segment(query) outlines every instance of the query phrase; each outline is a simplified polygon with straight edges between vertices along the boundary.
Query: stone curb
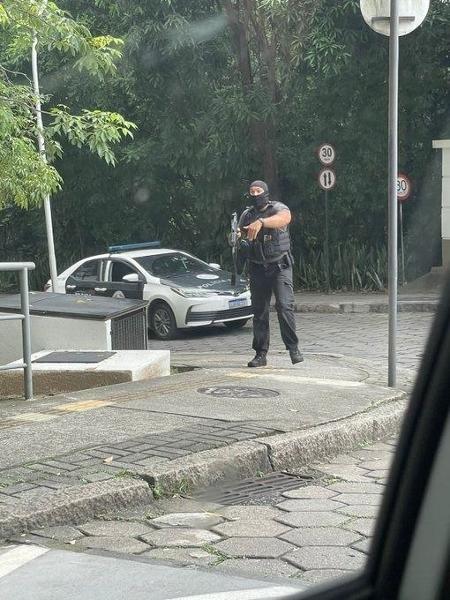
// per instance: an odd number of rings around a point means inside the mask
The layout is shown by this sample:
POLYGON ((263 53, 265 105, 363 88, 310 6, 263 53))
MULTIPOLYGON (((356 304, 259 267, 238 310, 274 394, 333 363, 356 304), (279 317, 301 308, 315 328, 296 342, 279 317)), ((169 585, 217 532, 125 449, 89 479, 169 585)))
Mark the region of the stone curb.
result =
POLYGON ((352 416, 345 419, 306 430, 280 434, 247 442, 237 443, 227 447, 203 452, 195 455, 160 464, 139 472, 140 476, 166 493, 174 492, 180 486, 193 490, 213 486, 227 480, 231 481, 255 476, 259 473, 287 470, 342 453, 351 451, 362 444, 373 442, 397 433, 401 424, 406 404, 406 393, 398 392, 396 398, 367 412, 352 416))
POLYGON ((194 490, 208 487, 226 480, 235 480, 241 478, 247 478, 255 476, 259 472, 267 473, 272 470, 266 447, 256 441, 240 442, 227 446, 174 460, 169 463, 161 463, 144 470, 139 470, 138 475, 153 485, 158 486, 163 493, 172 493, 181 485, 185 485, 194 490))
MULTIPOLYGON (((383 302, 367 303, 358 302, 354 303, 350 302, 342 303, 306 303, 296 304, 294 308, 294 312, 299 313, 345 314, 366 314, 370 313, 387 314, 389 309, 388 304, 383 302)), ((398 312, 427 313, 434 313, 437 309, 439 302, 437 301, 399 301, 398 306, 398 312)), ((275 308, 272 304, 270 311, 275 313, 275 308)))
POLYGON ((390 403, 381 405, 367 412, 353 416, 343 420, 316 427, 303 431, 275 436, 259 441, 266 446, 271 464, 274 471, 297 468, 328 457, 348 452, 358 446, 385 438, 398 432, 402 423, 407 399, 397 399, 390 403))
POLYGON ((32 500, 18 502, 10 510, 0 507, 0 538, 7 538, 22 532, 54 525, 83 522, 99 514, 151 502, 154 497, 149 486, 158 488, 158 492, 169 494, 180 493, 181 489, 195 490, 245 478, 256 477, 258 473, 290 470, 329 457, 350 451, 363 444, 370 443, 394 434, 400 429, 406 404, 406 392, 397 391, 388 401, 368 411, 337 421, 303 430, 242 442, 188 456, 168 462, 157 463, 149 467, 137 469, 135 465, 129 465, 141 479, 126 478, 114 479, 67 488, 32 500))
POLYGON ((99 482, 67 488, 50 494, 42 495, 38 498, 31 501, 22 501, 15 504, 10 510, 0 509, 0 538, 7 538, 22 532, 49 526, 79 522, 94 517, 96 513, 124 508, 151 501, 153 497, 151 491, 146 483, 137 479, 126 478, 99 482))

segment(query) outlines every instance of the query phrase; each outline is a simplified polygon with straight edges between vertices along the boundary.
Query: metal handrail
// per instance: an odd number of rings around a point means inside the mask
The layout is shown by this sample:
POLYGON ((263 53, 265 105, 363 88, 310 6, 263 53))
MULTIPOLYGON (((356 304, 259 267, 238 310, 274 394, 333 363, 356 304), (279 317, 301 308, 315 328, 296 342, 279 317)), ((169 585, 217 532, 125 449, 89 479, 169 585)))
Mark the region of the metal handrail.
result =
MULTIPOLYGON (((28 271, 35 270, 35 264, 31 262, 0 262, 0 272, 19 272, 21 304, 21 314, 0 316, 0 320, 22 320, 22 346, 23 360, 22 364, 8 368, 24 368, 24 394, 26 400, 31 400, 33 396, 32 367, 31 354, 31 329, 30 324, 29 301, 28 271)), ((6 370, 3 366, 0 370, 6 370)))

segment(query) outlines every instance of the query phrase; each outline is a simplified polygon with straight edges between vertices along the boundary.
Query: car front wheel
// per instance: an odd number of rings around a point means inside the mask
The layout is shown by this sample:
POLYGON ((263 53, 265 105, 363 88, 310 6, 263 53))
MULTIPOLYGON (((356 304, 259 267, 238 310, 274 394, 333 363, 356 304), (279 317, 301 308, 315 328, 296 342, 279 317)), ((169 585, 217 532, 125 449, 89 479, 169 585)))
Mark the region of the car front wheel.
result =
POLYGON ((177 329, 175 317, 170 307, 165 303, 158 303, 150 309, 149 318, 149 327, 157 338, 163 340, 169 340, 175 338, 177 333, 177 329))
POLYGON ((245 326, 248 321, 248 319, 242 319, 238 320, 226 322, 224 324, 227 328, 232 329, 239 329, 245 326))

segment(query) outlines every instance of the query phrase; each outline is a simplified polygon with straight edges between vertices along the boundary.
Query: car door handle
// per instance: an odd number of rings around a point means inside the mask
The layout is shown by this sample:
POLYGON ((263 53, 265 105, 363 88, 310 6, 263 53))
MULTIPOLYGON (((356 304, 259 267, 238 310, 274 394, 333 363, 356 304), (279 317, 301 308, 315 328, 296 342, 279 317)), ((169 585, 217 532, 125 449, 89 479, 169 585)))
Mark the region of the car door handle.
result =
POLYGON ((66 289, 68 290, 72 290, 76 289, 77 286, 75 285, 66 285, 66 289))
POLYGON ((102 288, 97 288, 97 287, 93 289, 97 292, 106 292, 107 290, 107 288, 106 287, 102 288))

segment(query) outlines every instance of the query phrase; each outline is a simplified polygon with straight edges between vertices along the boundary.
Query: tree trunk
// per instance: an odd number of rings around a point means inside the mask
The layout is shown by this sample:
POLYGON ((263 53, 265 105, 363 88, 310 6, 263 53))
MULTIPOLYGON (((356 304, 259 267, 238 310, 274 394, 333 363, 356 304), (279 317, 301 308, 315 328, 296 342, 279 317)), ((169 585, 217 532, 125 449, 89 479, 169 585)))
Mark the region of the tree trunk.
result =
MULTIPOLYGON (((254 83, 250 52, 248 40, 250 31, 250 27, 254 26, 249 9, 248 0, 240 1, 224 0, 224 7, 231 29, 236 61, 239 72, 244 94, 248 95, 254 83)), ((275 130, 273 122, 269 121, 253 120, 250 124, 250 134, 253 145, 260 158, 262 171, 262 178, 268 183, 273 199, 279 199, 278 167, 275 149, 275 130)), ((260 63, 271 64, 270 73, 268 78, 271 100, 276 102, 278 94, 276 90, 275 61, 273 51, 268 51, 268 58, 259 57, 260 63)), ((263 46, 258 43, 260 54, 263 46)), ((261 27, 258 34, 261 35, 261 27)))

